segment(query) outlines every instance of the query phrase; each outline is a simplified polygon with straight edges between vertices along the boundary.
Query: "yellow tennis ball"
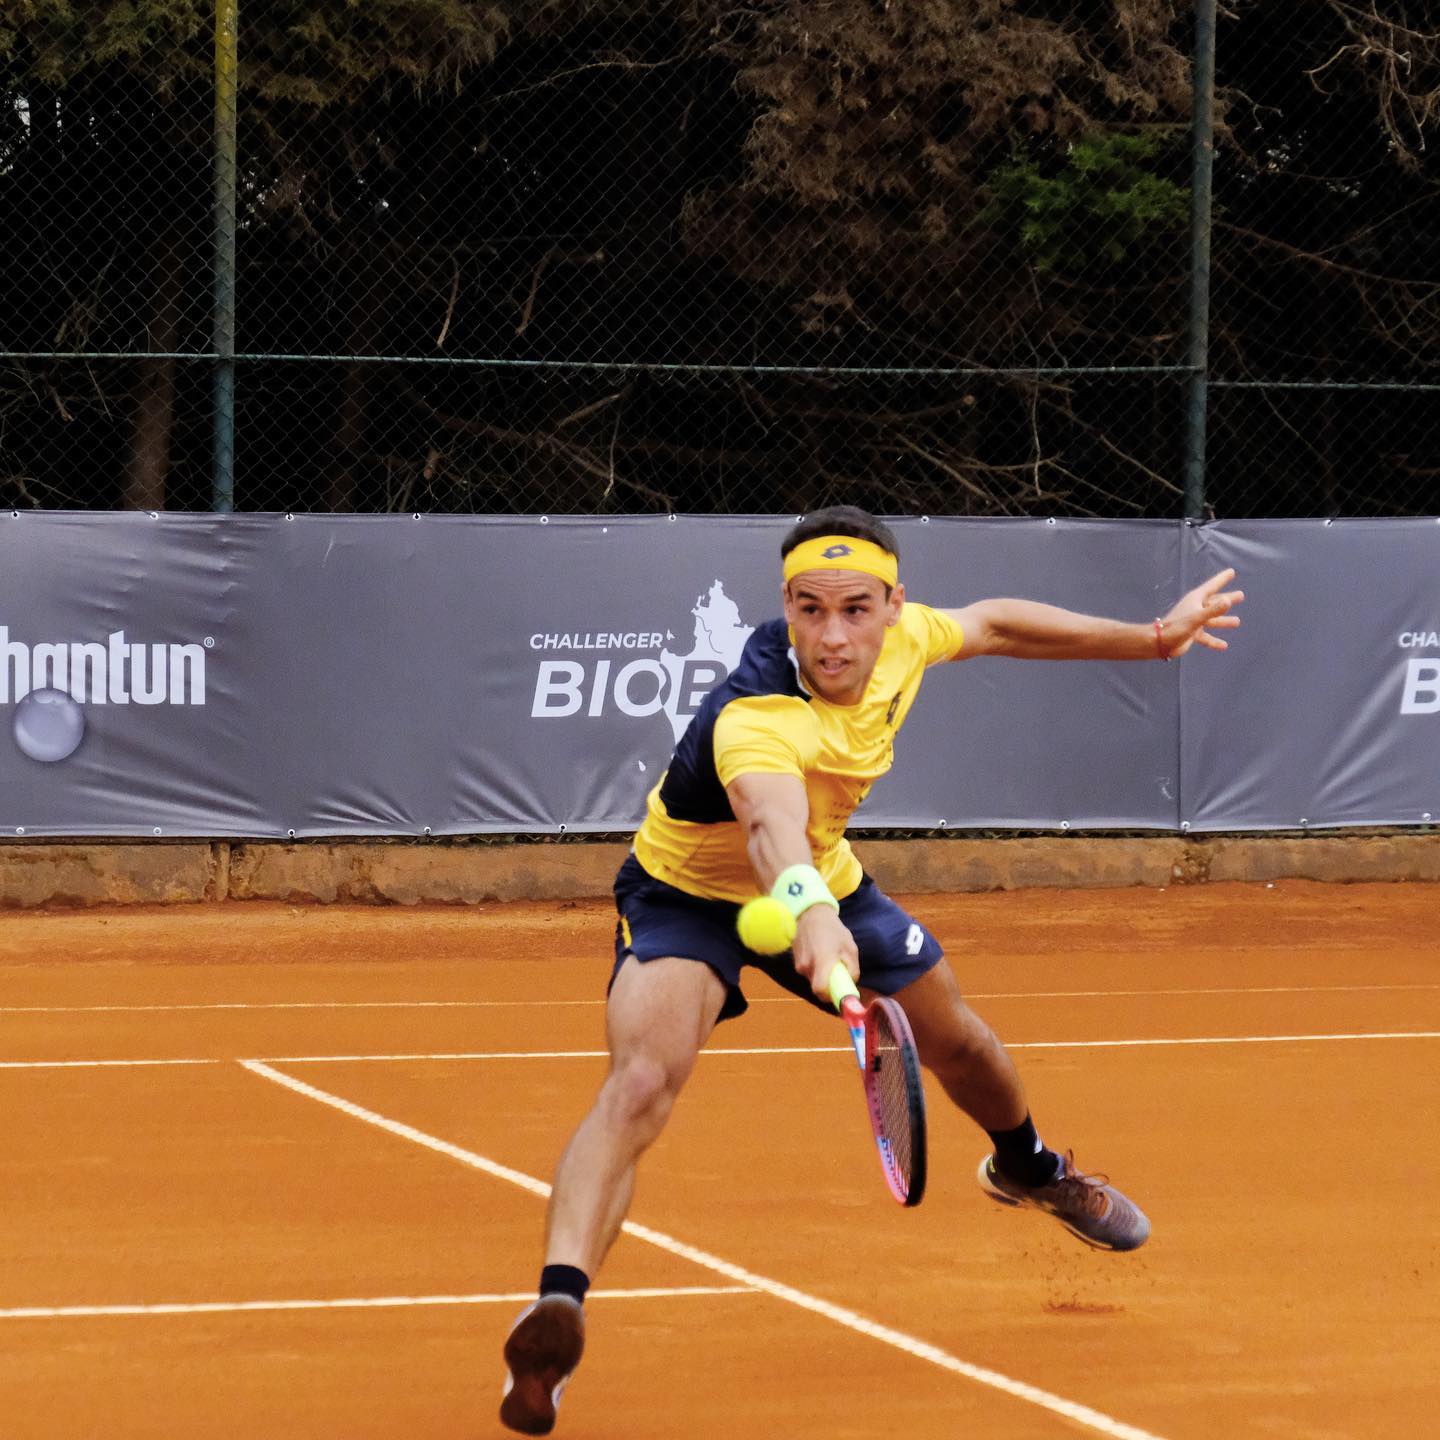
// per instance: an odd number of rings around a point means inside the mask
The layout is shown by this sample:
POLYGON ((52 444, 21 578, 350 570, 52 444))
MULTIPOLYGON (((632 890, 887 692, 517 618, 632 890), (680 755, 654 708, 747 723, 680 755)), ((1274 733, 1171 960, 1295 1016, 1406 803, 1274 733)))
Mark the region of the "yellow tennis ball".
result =
POLYGON ((796 920, 790 910, 778 900, 770 896, 760 896, 746 903, 739 911, 737 926, 741 940, 747 948, 762 955, 777 955, 789 949, 796 935, 796 920))

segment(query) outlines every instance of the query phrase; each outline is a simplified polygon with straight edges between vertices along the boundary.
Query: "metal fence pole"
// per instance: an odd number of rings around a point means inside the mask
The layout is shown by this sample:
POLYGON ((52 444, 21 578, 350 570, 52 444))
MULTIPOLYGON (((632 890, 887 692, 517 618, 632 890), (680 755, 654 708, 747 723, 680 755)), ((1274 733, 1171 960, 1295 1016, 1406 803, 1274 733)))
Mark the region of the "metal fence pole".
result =
POLYGON ((1208 371, 1213 160, 1216 0, 1196 0, 1192 119, 1192 160, 1190 222, 1190 275, 1186 359, 1191 371, 1187 384, 1186 434, 1184 464, 1184 493, 1185 517, 1194 520, 1204 519, 1206 499, 1206 436, 1209 380, 1208 371))
POLYGON ((215 72, 214 257, 212 338, 215 356, 213 379, 213 482, 211 510, 228 513, 234 509, 235 278, 236 262, 238 30, 237 0, 216 0, 215 72))

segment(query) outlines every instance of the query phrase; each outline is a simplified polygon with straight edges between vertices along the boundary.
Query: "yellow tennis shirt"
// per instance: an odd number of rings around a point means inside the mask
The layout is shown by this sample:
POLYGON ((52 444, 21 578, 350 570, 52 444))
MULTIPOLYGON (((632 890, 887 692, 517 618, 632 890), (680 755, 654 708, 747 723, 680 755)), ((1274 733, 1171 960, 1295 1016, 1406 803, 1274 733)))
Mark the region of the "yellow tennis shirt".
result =
POLYGON ((955 657, 965 644, 961 626, 938 610, 906 602, 896 625, 888 629, 865 695, 855 706, 833 705, 803 689, 784 620, 768 621, 754 631, 734 672, 709 694, 681 739, 666 773, 647 798, 647 813, 633 844, 636 857, 649 874, 692 895, 741 903, 755 895, 757 884, 725 787, 741 774, 792 774, 804 780, 809 802, 808 836, 816 866, 838 899, 857 889, 863 872, 843 834, 852 814, 893 761, 893 738, 910 710, 927 666, 955 657))

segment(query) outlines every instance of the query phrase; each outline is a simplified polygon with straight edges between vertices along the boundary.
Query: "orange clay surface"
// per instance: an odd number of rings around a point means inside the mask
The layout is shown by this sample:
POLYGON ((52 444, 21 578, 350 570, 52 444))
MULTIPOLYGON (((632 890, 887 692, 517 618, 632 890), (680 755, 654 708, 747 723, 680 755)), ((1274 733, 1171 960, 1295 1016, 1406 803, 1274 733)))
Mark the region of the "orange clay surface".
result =
MULTIPOLYGON (((931 1088, 931 1189, 919 1210, 903 1211, 886 1196, 839 1024, 755 980, 751 1013, 716 1034, 665 1134, 643 1164, 632 1220, 596 1284, 586 1358, 564 1400, 557 1435, 612 1440, 1130 1437, 1327 1439, 1432 1435, 1440 1408, 1440 1186, 1434 1109, 1440 1089, 1440 891, 1425 887, 1286 884, 921 898, 911 906, 942 940, 971 1000, 1015 1050, 1043 1134, 1118 1182, 1152 1214, 1154 1239, 1130 1257, 1091 1252, 1046 1217, 996 1208, 973 1183, 985 1140, 931 1088)), ((224 906, 0 915, 0 1111, 4 1116, 0 1357, 0 1431, 7 1440, 178 1436, 429 1440, 498 1435, 499 1346, 538 1272, 543 1180, 604 1073, 602 1004, 613 919, 601 902, 414 909, 224 906)))

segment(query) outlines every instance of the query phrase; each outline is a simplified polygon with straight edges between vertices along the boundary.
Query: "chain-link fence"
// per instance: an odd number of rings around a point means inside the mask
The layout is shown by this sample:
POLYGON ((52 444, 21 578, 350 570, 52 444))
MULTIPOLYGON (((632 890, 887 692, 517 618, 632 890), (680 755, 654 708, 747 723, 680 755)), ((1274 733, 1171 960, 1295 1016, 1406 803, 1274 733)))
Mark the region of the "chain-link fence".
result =
POLYGON ((796 512, 842 498, 885 513, 1146 515, 1393 514, 1440 512, 1440 307, 1440 32, 1420 0, 1240 0, 1222 13, 1169 0, 771 0, 741 8, 711 0, 399 0, 380 8, 307 0, 234 12, 233 1, 24 0, 0 21, 0 505, 52 507, 510 512, 796 512))

